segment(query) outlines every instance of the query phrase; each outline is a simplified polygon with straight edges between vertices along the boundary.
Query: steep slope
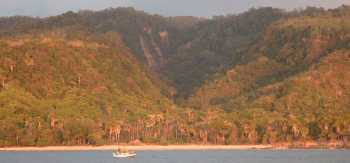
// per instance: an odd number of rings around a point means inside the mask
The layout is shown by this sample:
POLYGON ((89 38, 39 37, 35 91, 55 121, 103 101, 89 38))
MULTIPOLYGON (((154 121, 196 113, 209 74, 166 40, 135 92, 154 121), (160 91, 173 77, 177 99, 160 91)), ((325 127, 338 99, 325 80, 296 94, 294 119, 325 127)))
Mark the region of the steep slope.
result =
POLYGON ((270 8, 253 9, 242 14, 217 17, 213 19, 203 19, 192 17, 164 17, 156 15, 150 15, 141 11, 137 11, 131 8, 119 8, 115 9, 108 9, 96 12, 90 11, 81 11, 77 13, 69 12, 61 15, 43 19, 26 17, 13 17, 0 19, 0 35, 14 35, 29 32, 39 32, 53 30, 56 28, 65 28, 72 34, 83 29, 91 34, 101 34, 109 32, 116 32, 120 33, 122 39, 136 57, 152 70, 160 73, 165 79, 170 81, 178 90, 180 98, 189 94, 215 73, 224 71, 231 66, 241 63, 243 55, 248 48, 259 38, 262 32, 270 23, 279 19, 285 15, 281 10, 270 8))
POLYGON ((266 27, 271 23, 287 15, 280 10, 271 8, 262 8, 260 9, 252 9, 244 13, 237 15, 232 15, 216 17, 210 20, 200 22, 197 25, 185 32, 190 38, 181 45, 174 54, 169 57, 168 62, 164 67, 163 74, 175 85, 178 90, 180 98, 188 96, 191 93, 197 88, 201 86, 205 80, 212 77, 214 74, 223 72, 233 66, 245 62, 246 52, 261 36, 266 27))
POLYGON ((350 17, 348 10, 339 14, 343 9, 328 11, 316 16, 300 16, 282 20, 272 24, 266 31, 262 41, 249 50, 252 60, 247 63, 236 66, 223 76, 204 85, 189 99, 188 105, 199 110, 215 110, 219 109, 233 115, 237 124, 241 124, 242 130, 247 130, 249 142, 268 142, 318 139, 325 140, 339 140, 343 134, 349 133, 349 100, 350 58, 349 54, 350 42, 350 24, 345 21, 350 17))
POLYGON ((49 31, 58 28, 66 28, 70 33, 74 33, 83 29, 93 34, 101 34, 109 32, 115 32, 119 33, 123 41, 136 57, 154 70, 159 70, 165 62, 168 54, 172 53, 182 42, 184 35, 180 35, 183 31, 197 23, 201 19, 193 17, 164 17, 157 15, 151 15, 142 11, 138 11, 132 8, 117 8, 115 9, 107 9, 99 11, 81 11, 76 13, 72 12, 68 12, 61 15, 45 18, 18 17, 0 18, 0 35, 16 35, 31 32, 41 33, 43 31, 49 31))
POLYGON ((117 33, 108 33, 95 38, 87 37, 88 33, 72 37, 63 30, 58 30, 38 35, 29 34, 13 37, 1 37, 0 42, 0 77, 1 81, 0 98, 0 140, 2 145, 32 145, 67 144, 102 144, 115 141, 116 131, 120 125, 145 118, 149 115, 159 113, 173 104, 163 95, 159 85, 160 82, 150 75, 122 43, 117 33))
POLYGON ((327 142, 335 140, 343 141, 350 130, 349 72, 350 36, 350 9, 344 6, 333 10, 310 8, 303 11, 287 12, 270 8, 253 9, 243 14, 203 19, 191 17, 165 17, 149 14, 129 8, 110 9, 94 12, 90 11, 70 12, 57 16, 46 18, 14 17, 0 18, 0 146, 32 145, 112 144, 118 142, 137 142, 168 144, 187 143, 196 144, 246 144, 292 142, 318 140, 327 142), (177 100, 178 107, 172 103, 173 98, 177 100), (177 89, 168 87, 171 82, 177 89))

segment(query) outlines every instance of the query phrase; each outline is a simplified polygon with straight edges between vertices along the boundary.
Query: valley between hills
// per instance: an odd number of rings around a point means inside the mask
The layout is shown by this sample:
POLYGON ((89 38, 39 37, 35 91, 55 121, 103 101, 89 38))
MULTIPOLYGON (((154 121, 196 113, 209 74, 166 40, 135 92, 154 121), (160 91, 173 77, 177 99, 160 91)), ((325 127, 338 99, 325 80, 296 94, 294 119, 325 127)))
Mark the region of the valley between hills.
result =
POLYGON ((61 15, 43 18, 17 16, 0 18, 0 147, 37 146, 86 146, 113 145, 120 143, 130 145, 185 145, 189 144, 208 145, 252 145, 283 146, 299 148, 313 147, 328 148, 350 148, 350 22, 350 6, 341 6, 335 9, 309 8, 296 11, 286 11, 269 7, 250 10, 240 14, 200 18, 188 16, 168 17, 150 14, 130 8, 119 8, 91 11, 68 12, 61 15))

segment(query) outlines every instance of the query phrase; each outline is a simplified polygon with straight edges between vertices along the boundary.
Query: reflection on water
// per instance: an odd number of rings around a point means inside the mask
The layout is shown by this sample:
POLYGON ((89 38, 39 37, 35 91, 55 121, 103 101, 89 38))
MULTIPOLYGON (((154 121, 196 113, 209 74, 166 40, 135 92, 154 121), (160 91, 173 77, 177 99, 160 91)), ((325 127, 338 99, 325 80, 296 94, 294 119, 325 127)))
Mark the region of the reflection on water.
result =
POLYGON ((138 151, 138 154, 136 158, 128 159, 117 159, 112 157, 112 151, 92 151, 70 152, 0 152, 0 163, 113 163, 117 162, 120 163, 161 163, 350 163, 350 150, 287 150, 283 151, 265 150, 238 150, 234 151, 216 150, 209 150, 207 151, 138 151))

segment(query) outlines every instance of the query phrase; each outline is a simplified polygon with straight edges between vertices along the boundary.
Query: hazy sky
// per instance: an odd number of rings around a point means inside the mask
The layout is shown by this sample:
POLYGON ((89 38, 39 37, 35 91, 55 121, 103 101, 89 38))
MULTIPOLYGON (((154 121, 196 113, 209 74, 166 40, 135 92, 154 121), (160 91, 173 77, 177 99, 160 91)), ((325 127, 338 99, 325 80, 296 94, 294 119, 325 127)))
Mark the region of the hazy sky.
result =
POLYGON ((287 9, 301 8, 307 6, 315 6, 329 8, 337 7, 343 4, 350 5, 350 0, 0 0, 0 16, 24 15, 37 16, 45 16, 56 15, 70 10, 77 11, 83 9, 90 9, 97 10, 111 7, 126 6, 131 6, 144 11, 169 16, 181 15, 204 16, 208 16, 232 13, 238 13, 246 10, 252 7, 269 6, 287 9))

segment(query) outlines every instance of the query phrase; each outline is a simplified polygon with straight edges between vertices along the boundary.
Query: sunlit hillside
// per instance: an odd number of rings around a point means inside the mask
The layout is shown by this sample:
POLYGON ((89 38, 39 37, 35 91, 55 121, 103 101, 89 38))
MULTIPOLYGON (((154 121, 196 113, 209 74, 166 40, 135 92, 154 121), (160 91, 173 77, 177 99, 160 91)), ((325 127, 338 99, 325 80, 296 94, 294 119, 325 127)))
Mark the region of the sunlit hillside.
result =
POLYGON ((115 144, 119 142, 134 144, 268 144, 289 143, 297 146, 306 142, 327 143, 336 142, 346 148, 346 135, 350 134, 350 25, 350 8, 345 5, 336 9, 327 10, 316 8, 287 12, 279 9, 269 8, 252 9, 244 13, 236 15, 218 16, 210 19, 191 17, 167 17, 152 15, 129 8, 121 8, 92 11, 68 12, 61 15, 45 18, 17 17, 0 17, 0 146, 92 145, 115 144))

